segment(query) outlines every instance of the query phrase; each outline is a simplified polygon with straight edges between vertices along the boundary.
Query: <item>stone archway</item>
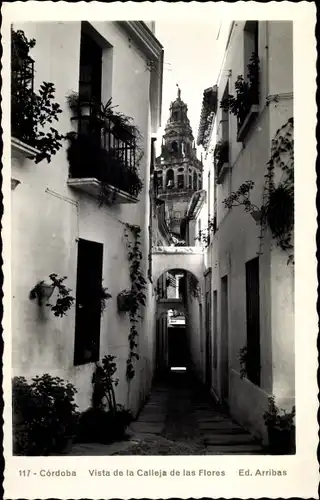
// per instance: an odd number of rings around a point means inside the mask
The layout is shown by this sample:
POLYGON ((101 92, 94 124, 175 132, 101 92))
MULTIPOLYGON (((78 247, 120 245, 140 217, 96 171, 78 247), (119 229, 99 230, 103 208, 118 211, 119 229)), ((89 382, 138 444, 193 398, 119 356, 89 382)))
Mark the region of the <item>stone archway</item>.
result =
POLYGON ((201 286, 203 280, 204 266, 204 255, 202 249, 199 247, 155 247, 152 252, 152 271, 153 281, 156 283, 159 278, 163 273, 171 270, 172 269, 181 269, 192 273, 198 280, 201 286))

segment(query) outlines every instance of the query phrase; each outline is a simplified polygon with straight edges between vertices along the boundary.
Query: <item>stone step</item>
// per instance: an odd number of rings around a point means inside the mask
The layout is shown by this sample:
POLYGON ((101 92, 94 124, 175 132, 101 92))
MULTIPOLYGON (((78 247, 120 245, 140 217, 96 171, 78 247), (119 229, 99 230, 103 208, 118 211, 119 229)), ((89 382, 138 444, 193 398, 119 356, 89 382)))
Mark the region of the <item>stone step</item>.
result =
POLYGON ((230 427, 224 426, 226 427, 221 427, 213 429, 207 430, 200 430, 201 434, 205 436, 206 438, 211 436, 221 435, 225 435, 242 434, 247 435, 248 433, 249 432, 245 429, 240 427, 230 427))
POLYGON ((199 422, 199 429, 204 431, 208 430, 208 431, 212 430, 225 429, 234 429, 241 428, 240 426, 231 421, 225 420, 227 421, 220 421, 202 422, 204 423, 199 422))
POLYGON ((147 423, 141 422, 142 423, 137 422, 131 425, 132 429, 135 433, 137 433, 160 434, 164 428, 164 424, 158 424, 146 422, 147 423))
POLYGON ((221 434, 206 436, 204 438, 204 442, 208 445, 221 445, 225 446, 243 444, 251 444, 256 445, 257 443, 251 435, 248 433, 246 434, 236 434, 226 435, 228 434, 220 435, 221 434))
POLYGON ((264 454, 264 451, 261 445, 257 444, 250 444, 244 445, 246 444, 240 445, 227 445, 223 446, 219 445, 215 446, 211 445, 206 446, 206 448, 210 454, 234 454, 238 455, 243 454, 264 454))
POLYGON ((162 415, 140 415, 138 419, 138 422, 153 422, 155 423, 160 422, 164 422, 166 419, 166 414, 162 415))

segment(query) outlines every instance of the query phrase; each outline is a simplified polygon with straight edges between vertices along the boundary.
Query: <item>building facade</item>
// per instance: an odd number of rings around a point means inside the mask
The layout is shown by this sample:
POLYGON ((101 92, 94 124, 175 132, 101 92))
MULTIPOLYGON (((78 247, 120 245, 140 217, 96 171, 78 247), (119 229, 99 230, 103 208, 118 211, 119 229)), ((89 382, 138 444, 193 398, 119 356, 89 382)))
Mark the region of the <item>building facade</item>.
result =
POLYGON ((45 373, 63 378, 76 385, 79 409, 84 410, 90 406, 92 391, 92 376, 96 365, 107 353, 116 356, 118 384, 116 391, 117 402, 137 413, 149 391, 155 364, 155 322, 156 300, 151 279, 151 221, 150 180, 152 173, 152 138, 157 134, 160 124, 163 48, 154 35, 154 23, 124 22, 38 22, 13 25, 17 63, 13 68, 13 82, 19 90, 12 95, 12 109, 19 111, 12 118, 12 282, 12 373, 30 378, 45 373), (128 314, 119 309, 118 295, 131 289, 129 250, 127 242, 135 243, 138 238, 141 250, 140 273, 145 279, 146 308, 141 307, 142 317, 139 321, 136 353, 139 357, 133 356, 129 344, 130 322, 128 314), (34 91, 38 97, 31 102, 43 107, 43 82, 52 82, 53 86, 48 89, 49 102, 53 94, 60 111, 51 123, 31 123, 31 136, 25 133, 28 114, 27 108, 19 108, 34 91), (61 280, 72 300, 65 314, 57 315, 46 303, 57 306, 61 290, 49 275, 61 280), (41 140, 47 132, 51 150, 46 149, 46 142, 41 140), (52 134, 61 145, 55 152, 52 134), (128 363, 132 365, 134 376, 128 377, 128 363), (44 150, 49 156, 49 161, 40 155, 44 150))
POLYGON ((188 204, 193 193, 202 188, 202 163, 198 158, 192 131, 187 113, 188 109, 186 104, 182 101, 180 88, 176 100, 171 103, 170 108, 170 116, 166 125, 162 143, 161 154, 156 160, 156 172, 158 181, 159 197, 165 201, 168 226, 173 235, 179 238, 181 236, 180 229, 181 222, 184 217, 188 204))
POLYGON ((285 21, 238 21, 231 24, 223 63, 217 85, 204 92, 199 132, 197 141, 205 150, 204 173, 204 187, 207 192, 207 199, 197 218, 197 233, 202 230, 201 243, 205 250, 206 281, 205 324, 202 341, 205 351, 199 370, 216 398, 228 405, 233 416, 257 435, 266 439, 266 429, 262 416, 268 405, 268 398, 274 395, 277 407, 291 410, 295 400, 294 309, 293 212, 293 23, 285 21), (273 193, 285 201, 278 202, 273 193))

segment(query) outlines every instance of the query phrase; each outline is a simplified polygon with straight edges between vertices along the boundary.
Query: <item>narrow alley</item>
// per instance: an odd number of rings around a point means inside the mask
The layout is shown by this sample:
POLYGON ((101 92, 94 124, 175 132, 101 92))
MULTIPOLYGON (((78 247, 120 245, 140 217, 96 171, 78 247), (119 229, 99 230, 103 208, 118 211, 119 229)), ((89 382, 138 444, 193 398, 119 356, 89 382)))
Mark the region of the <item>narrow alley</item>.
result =
POLYGON ((166 379, 155 383, 149 399, 130 429, 131 436, 128 440, 108 445, 96 444, 81 444, 73 445, 70 455, 196 455, 261 454, 265 453, 260 443, 245 429, 231 419, 226 409, 214 404, 206 392, 205 388, 187 371, 177 370, 169 373, 166 379))

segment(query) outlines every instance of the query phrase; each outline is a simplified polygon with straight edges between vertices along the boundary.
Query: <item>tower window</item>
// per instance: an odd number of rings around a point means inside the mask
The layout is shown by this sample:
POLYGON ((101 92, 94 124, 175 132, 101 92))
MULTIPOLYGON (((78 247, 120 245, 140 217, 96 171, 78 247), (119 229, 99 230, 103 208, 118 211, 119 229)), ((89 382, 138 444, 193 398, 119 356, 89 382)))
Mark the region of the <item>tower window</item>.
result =
POLYGON ((198 173, 194 172, 193 177, 194 190, 196 191, 197 189, 197 174, 198 173))
POLYGON ((178 186, 179 189, 183 189, 184 187, 184 175, 182 174, 181 176, 181 174, 177 176, 177 180, 178 186))
POLYGON ((177 141, 173 141, 171 144, 172 150, 174 152, 178 152, 178 145, 177 141))
POLYGON ((192 189, 192 175, 189 175, 189 189, 192 189))
POLYGON ((166 179, 166 187, 174 187, 174 171, 171 169, 170 168, 167 172, 166 179))
POLYGON ((163 172, 161 171, 156 172, 157 174, 157 187, 161 189, 163 188, 163 172))
POLYGON ((178 111, 174 111, 172 116, 174 121, 178 121, 178 111))

